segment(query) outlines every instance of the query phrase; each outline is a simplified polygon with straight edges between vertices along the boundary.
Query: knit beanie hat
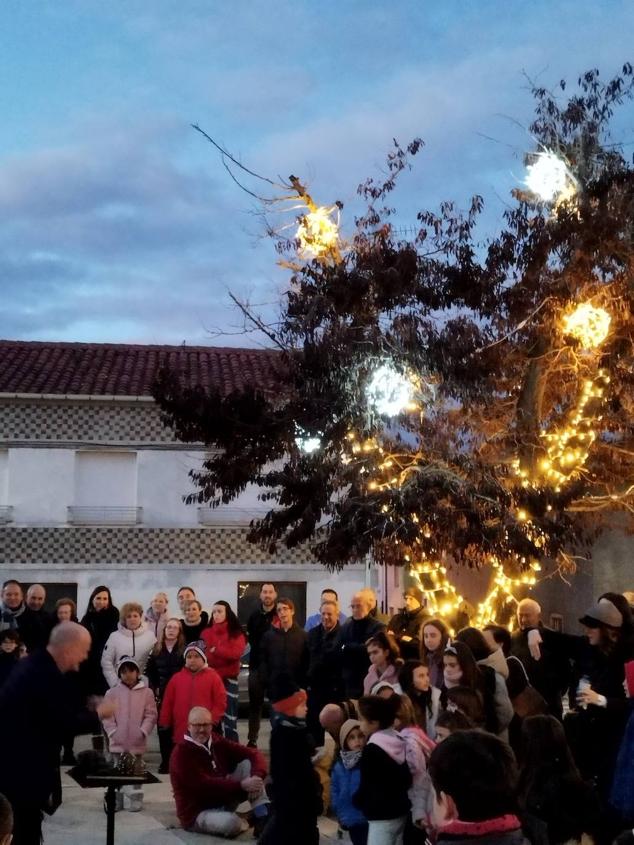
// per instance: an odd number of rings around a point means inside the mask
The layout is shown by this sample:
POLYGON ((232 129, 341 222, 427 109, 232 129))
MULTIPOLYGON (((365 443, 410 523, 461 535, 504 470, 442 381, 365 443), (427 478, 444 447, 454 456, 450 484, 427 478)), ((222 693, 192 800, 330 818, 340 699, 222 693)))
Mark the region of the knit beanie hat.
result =
POLYGON ((140 674, 140 668, 138 662, 132 657, 127 655, 123 655, 119 661, 117 665, 117 673, 118 677, 121 677, 121 671, 126 665, 135 668, 140 674))
POLYGON ((187 644, 184 650, 184 654, 185 658, 189 651, 194 651, 198 653, 203 659, 206 665, 208 663, 207 658, 205 652, 205 641, 199 640, 187 644))
POLYGON ((271 705, 275 711, 289 717, 293 717, 298 707, 307 700, 307 695, 305 691, 299 688, 289 675, 280 675, 273 683, 270 697, 271 705))
POLYGON ((424 595, 422 590, 418 586, 411 585, 406 588, 403 593, 404 596, 410 596, 416 599, 420 605, 424 605, 424 595))
POLYGON ((356 728, 360 728, 360 722, 355 719, 348 719, 342 725, 339 733, 339 737, 340 745, 341 749, 345 749, 346 745, 346 741, 350 732, 356 728))

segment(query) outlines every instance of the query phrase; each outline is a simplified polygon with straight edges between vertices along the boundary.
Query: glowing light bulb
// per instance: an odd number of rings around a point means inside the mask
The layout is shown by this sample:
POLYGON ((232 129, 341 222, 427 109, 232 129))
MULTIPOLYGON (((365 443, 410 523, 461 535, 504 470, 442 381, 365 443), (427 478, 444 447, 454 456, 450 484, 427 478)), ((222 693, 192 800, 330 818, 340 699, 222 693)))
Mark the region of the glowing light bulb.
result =
POLYGON ((553 203, 558 204, 573 197, 577 189, 576 181, 564 160, 551 151, 537 153, 535 161, 527 167, 525 183, 529 190, 545 203, 553 203))
MULTIPOLYGON (((609 332, 611 317, 609 313, 602 308, 596 308, 587 302, 579 305, 563 319, 563 333, 576 338, 584 349, 591 349, 599 346, 606 338, 609 332)), ((584 390, 590 392, 593 386, 592 381, 585 381, 584 390)))
POLYGON ((414 393, 414 386, 410 378, 397 370, 389 362, 380 365, 374 372, 367 386, 366 391, 369 402, 380 415, 395 416, 411 407, 414 393))
POLYGON ((321 438, 317 436, 300 435, 295 438, 295 443, 302 452, 306 454, 310 454, 318 450, 321 446, 321 438))
POLYGON ((321 207, 301 217, 295 238, 299 241, 299 251, 302 256, 308 258, 317 258, 334 249, 337 245, 339 228, 338 221, 332 218, 333 209, 321 207))

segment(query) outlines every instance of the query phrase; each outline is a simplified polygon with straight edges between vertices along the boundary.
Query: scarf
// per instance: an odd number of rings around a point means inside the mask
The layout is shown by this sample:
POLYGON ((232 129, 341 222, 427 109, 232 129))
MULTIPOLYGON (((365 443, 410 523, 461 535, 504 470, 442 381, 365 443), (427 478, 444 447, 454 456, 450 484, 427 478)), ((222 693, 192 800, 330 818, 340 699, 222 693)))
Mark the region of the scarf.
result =
POLYGON ((14 619, 18 619, 26 610, 26 606, 24 601, 18 608, 14 610, 10 608, 3 604, 2 607, 3 611, 14 619))
POLYGON ((342 749, 340 753, 342 762, 345 768, 349 770, 357 766, 361 758, 362 753, 362 749, 355 751, 344 750, 342 749))
POLYGON ((477 821, 462 821, 458 819, 450 822, 441 828, 439 832, 443 835, 456 835, 476 837, 482 836, 493 833, 500 833, 518 830, 521 828, 519 819, 514 814, 508 814, 492 819, 477 821))

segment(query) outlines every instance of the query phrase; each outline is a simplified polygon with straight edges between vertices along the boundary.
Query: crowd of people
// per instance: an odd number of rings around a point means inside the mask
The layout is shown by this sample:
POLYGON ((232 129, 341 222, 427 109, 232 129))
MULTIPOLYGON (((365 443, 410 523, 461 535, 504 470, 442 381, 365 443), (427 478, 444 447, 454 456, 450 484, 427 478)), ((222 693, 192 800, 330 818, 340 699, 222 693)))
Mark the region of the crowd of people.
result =
MULTIPOLYGON (((14 579, 3 584, 0 618, 0 741, 7 759, 24 758, 25 746, 43 764, 33 782, 31 765, 0 766, 0 791, 7 797, 17 845, 40 842, 42 812, 52 812, 62 799, 58 766, 75 764, 73 741, 76 733, 93 733, 93 747, 115 760, 130 754, 142 773, 149 735, 157 728, 161 760, 158 773, 170 775, 178 818, 185 829, 232 838, 250 827, 262 845, 319 842, 318 816, 329 811, 354 845, 384 845, 446 842, 506 845, 609 845, 634 841, 634 625, 628 594, 605 593, 580 619, 584 635, 567 634, 544 626, 538 602, 528 598, 518 602, 515 633, 495 624, 452 631, 445 620, 428 615, 422 591, 413 585, 404 591, 404 608, 390 619, 380 614, 373 590, 362 589, 351 598, 349 619, 342 611, 336 590, 323 590, 319 612, 299 626, 293 601, 278 594, 274 583, 262 584, 258 604, 243 628, 229 602, 217 601, 207 614, 191 587, 180 587, 175 615, 164 592, 157 593, 148 608, 130 601, 117 610, 107 586, 95 587, 80 622, 72 598, 58 600, 53 615, 44 610, 46 594, 41 584, 24 591, 14 579), (238 675, 244 654, 248 653, 248 739, 244 746, 238 740, 238 675), (269 762, 258 746, 262 715, 268 700, 272 725, 269 762), (248 814, 236 811, 246 801, 248 814)), ((119 809, 141 810, 144 795, 140 787, 120 790, 119 809)))

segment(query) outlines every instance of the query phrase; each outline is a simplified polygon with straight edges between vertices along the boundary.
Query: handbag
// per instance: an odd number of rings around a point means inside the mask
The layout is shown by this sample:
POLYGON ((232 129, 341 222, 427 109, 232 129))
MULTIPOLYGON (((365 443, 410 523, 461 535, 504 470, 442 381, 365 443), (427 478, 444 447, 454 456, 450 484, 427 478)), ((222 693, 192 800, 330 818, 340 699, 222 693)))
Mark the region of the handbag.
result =
POLYGON ((547 714, 549 709, 546 700, 536 688, 531 685, 525 668, 520 660, 518 660, 522 668, 526 681, 526 685, 522 691, 511 700, 512 705, 515 713, 520 719, 535 715, 547 714))

